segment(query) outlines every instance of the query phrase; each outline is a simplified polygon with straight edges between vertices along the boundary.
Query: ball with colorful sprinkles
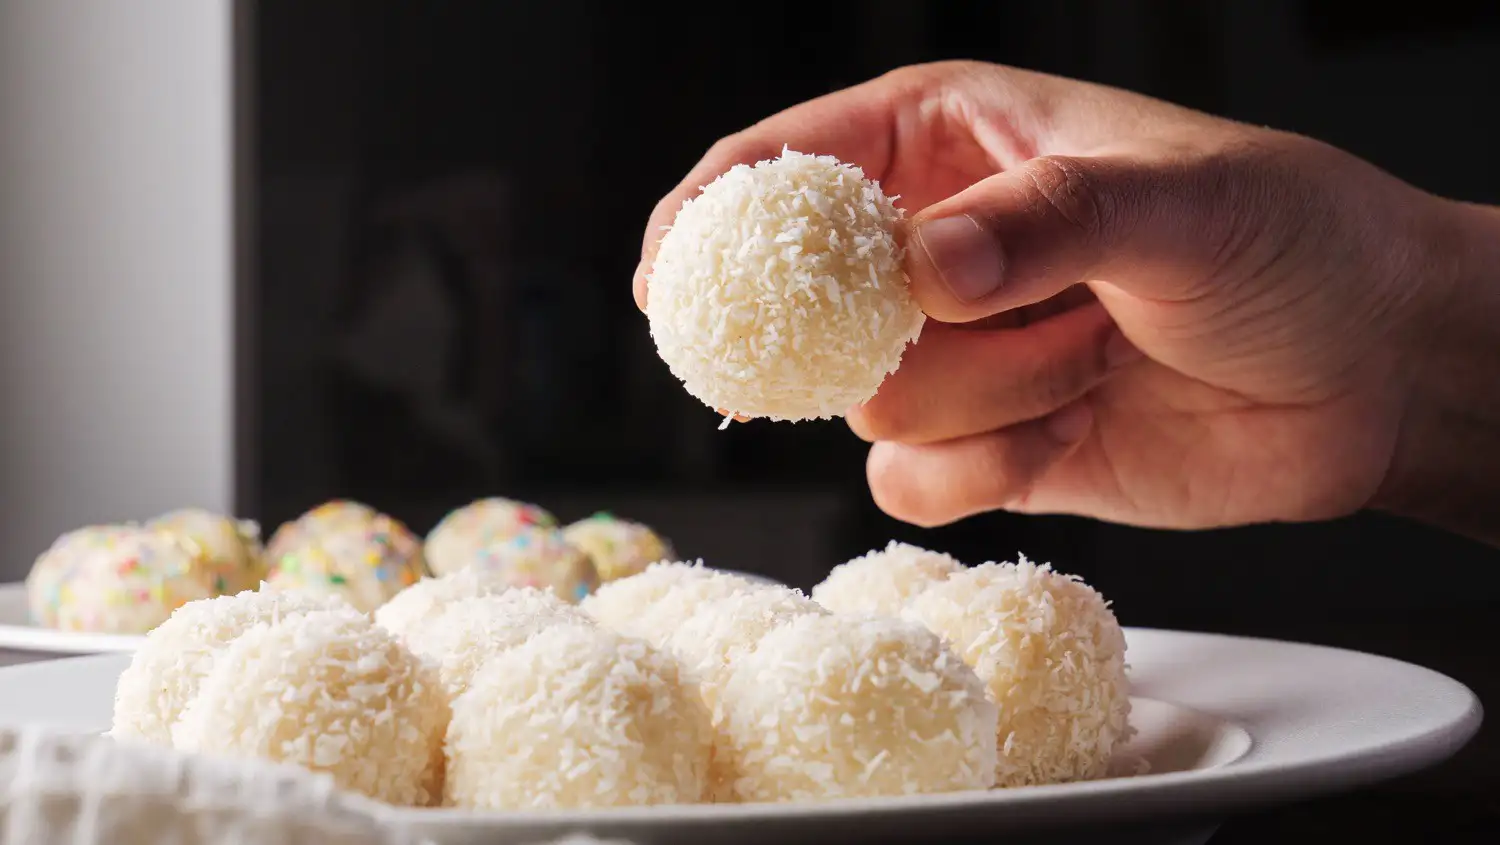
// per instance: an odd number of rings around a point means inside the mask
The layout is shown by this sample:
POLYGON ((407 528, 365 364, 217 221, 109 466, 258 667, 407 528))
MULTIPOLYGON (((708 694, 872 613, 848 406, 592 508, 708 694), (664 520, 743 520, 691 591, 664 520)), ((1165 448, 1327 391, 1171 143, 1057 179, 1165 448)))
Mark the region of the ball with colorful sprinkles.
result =
POLYGON ((422 577, 424 569, 419 542, 402 523, 388 516, 380 515, 361 527, 349 526, 308 537, 273 561, 267 583, 279 590, 307 590, 318 593, 340 594, 361 611, 370 613, 422 577))
POLYGON ((561 531, 555 528, 530 527, 505 538, 493 540, 478 550, 474 564, 475 568, 500 574, 514 586, 550 590, 564 601, 577 603, 599 587, 599 577, 593 562, 584 552, 567 542, 561 531))
POLYGON ((451 511, 426 535, 425 552, 429 567, 435 575, 443 575, 458 571, 474 563, 481 549, 494 542, 506 540, 529 528, 556 528, 559 524, 555 516, 539 506, 507 498, 491 497, 477 500, 451 511))
POLYGON ((565 539, 589 555, 597 567, 601 581, 607 582, 637 574, 653 563, 673 558, 675 554, 670 544, 649 527, 641 523, 619 518, 607 512, 601 512, 567 526, 564 530, 565 539))
POLYGON ((88 526, 63 535, 37 559, 27 580, 30 610, 38 623, 61 630, 113 634, 141 634, 152 630, 186 602, 215 596, 214 575, 207 556, 200 547, 177 534, 131 524, 88 526))
POLYGON ((281 525, 270 539, 265 548, 265 560, 273 563, 293 548, 301 545, 310 538, 351 528, 364 528, 381 516, 379 511, 363 503, 346 499, 333 499, 309 510, 293 520, 281 525))
POLYGON ((259 527, 255 522, 241 520, 200 508, 182 508, 161 515, 149 521, 146 526, 177 533, 198 544, 207 556, 214 578, 215 593, 232 594, 256 587, 265 573, 263 554, 259 537, 259 527))

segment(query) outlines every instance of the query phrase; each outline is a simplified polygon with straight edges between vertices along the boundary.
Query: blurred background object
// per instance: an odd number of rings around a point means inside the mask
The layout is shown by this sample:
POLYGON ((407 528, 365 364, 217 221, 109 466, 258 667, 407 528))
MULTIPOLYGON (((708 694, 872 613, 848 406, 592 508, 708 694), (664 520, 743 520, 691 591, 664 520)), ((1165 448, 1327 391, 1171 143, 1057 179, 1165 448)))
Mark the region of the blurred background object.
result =
MULTIPOLYGON (((1299 131, 1344 147, 1427 189, 1471 201, 1500 202, 1499 130, 1488 114, 1500 77, 1500 6, 1438 2, 1400 6, 1305 1, 1075 0, 928 3, 870 0, 757 4, 755 12, 566 0, 543 3, 262 0, 258 2, 0 0, 0 578, 17 579, 55 534, 86 521, 139 517, 182 504, 230 508, 272 526, 333 495, 367 500, 425 531, 450 508, 491 493, 537 501, 568 520, 602 508, 655 525, 686 555, 811 586, 834 564, 896 538, 948 551, 971 563, 1025 553, 1081 574, 1114 599, 1125 624, 1206 629, 1307 639, 1377 651, 1432 665, 1500 701, 1490 616, 1500 605, 1500 560, 1493 550, 1384 516, 1187 534, 1138 530, 1077 519, 988 515, 929 532, 894 522, 874 508, 864 484, 864 447, 840 422, 730 427, 686 395, 660 361, 628 291, 648 210, 715 139, 790 105, 915 61, 978 58, 1112 84, 1235 118, 1299 131)), ((1492 727, 1457 762, 1419 782, 1415 806, 1461 818, 1475 776, 1498 765, 1492 727)), ((1388 791, 1382 812, 1405 806, 1388 791)))

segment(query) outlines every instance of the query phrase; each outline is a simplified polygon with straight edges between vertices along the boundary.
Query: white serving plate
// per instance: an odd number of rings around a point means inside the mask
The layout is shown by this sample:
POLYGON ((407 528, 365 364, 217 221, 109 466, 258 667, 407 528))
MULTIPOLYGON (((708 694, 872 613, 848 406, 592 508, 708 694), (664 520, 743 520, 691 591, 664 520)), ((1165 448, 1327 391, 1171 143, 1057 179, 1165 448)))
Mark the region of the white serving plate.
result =
MULTIPOLYGON (((39 625, 31 619, 24 583, 0 584, 0 650, 8 650, 63 655, 133 652, 144 642, 144 635, 126 635, 63 631, 39 625)), ((763 576, 740 572, 732 572, 747 579, 762 583, 776 583, 763 576)))
MULTIPOLYGON (((1337 649, 1273 641, 1144 629, 1127 629, 1139 734, 1121 760, 1122 768, 1145 758, 1151 773, 1077 784, 940 795, 779 805, 722 805, 647 807, 592 811, 501 813, 389 808, 388 817, 441 845, 537 842, 580 830, 639 843, 710 842, 720 845, 744 843, 911 842, 1046 842, 1052 845, 1113 842, 1204 843, 1225 813, 1342 790, 1416 771, 1448 758, 1474 735, 1481 721, 1481 704, 1465 686, 1433 671, 1385 658, 1337 649)), ((114 685, 129 658, 118 653, 0 668, 0 723, 39 722, 76 730, 101 732, 109 725, 114 685)))
POLYGON ((63 631, 39 625, 31 619, 24 583, 0 584, 0 650, 12 650, 65 655, 132 652, 144 641, 144 636, 63 631))

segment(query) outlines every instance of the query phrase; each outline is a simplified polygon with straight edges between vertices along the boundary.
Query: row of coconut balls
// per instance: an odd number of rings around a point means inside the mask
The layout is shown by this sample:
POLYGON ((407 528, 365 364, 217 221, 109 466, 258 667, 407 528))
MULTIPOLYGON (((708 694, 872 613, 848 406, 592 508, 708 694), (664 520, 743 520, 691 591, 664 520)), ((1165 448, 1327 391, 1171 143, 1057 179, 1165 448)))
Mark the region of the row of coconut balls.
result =
POLYGON ((205 753, 277 760, 328 773, 343 787, 395 804, 498 810, 722 802, 778 802, 984 789, 1100 778, 1130 732, 1124 637, 1106 601, 1081 581, 1027 561, 964 566, 944 555, 895 544, 837 567, 812 595, 693 564, 661 563, 606 585, 576 606, 540 589, 517 588, 477 567, 422 581, 368 615, 335 594, 269 589, 188 603, 150 634, 119 681, 111 736, 205 753))
POLYGON ((348 498, 328 501, 281 525, 263 547, 257 524, 195 507, 176 510, 141 523, 91 525, 65 533, 37 558, 27 579, 29 607, 37 624, 65 630, 135 635, 151 630, 185 602, 257 588, 260 583, 339 595, 360 611, 372 611, 421 578, 477 566, 500 573, 513 585, 549 589, 568 601, 576 601, 603 582, 634 573, 673 554, 670 544, 647 525, 601 513, 565 526, 541 506, 502 497, 485 497, 450 511, 422 540, 397 518, 348 498))

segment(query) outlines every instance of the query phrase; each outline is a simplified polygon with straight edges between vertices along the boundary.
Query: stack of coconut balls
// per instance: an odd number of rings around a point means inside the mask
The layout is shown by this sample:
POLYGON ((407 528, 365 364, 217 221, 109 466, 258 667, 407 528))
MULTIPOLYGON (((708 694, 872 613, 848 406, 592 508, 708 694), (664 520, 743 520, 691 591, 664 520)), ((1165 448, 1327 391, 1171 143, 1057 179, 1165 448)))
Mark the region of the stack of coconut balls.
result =
MULTIPOLYGON (((896 543, 836 567, 810 595, 682 561, 650 530, 605 516, 563 528, 539 507, 490 498, 459 508, 419 543, 394 520, 351 502, 332 502, 279 529, 268 545, 269 573, 261 590, 193 596, 150 633, 118 684, 112 736, 222 755, 268 758, 326 772, 346 788, 398 805, 504 809, 797 801, 979 790, 1100 778, 1130 732, 1124 636, 1106 600, 1080 580, 1025 560, 967 566, 944 554, 896 543)), ((902 213, 857 167, 788 150, 775 160, 733 168, 684 205, 658 251, 649 279, 647 312, 660 354, 693 395, 727 415, 791 420, 836 416, 873 395, 924 323, 903 276, 896 228, 902 213)))
POLYGON ((1081 581, 1025 560, 968 567, 943 554, 895 543, 835 568, 811 595, 692 563, 662 562, 604 585, 575 606, 549 590, 519 586, 476 566, 419 582, 370 614, 336 594, 271 587, 189 602, 149 635, 118 683, 112 737, 222 755, 266 758, 329 773, 341 786, 394 804, 497 810, 727 802, 777 802, 974 790, 1100 778, 1129 732, 1124 637, 1105 599, 1081 581))

